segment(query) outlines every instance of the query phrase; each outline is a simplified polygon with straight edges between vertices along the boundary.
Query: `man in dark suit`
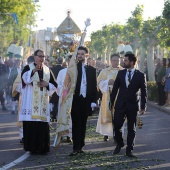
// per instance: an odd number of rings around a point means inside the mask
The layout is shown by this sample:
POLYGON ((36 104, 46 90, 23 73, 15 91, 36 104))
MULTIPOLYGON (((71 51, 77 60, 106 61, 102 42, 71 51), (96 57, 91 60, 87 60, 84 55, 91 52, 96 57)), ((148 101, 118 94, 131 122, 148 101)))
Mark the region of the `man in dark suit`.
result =
POLYGON ((11 93, 10 96, 11 94, 12 104, 12 109, 11 114, 15 114, 15 109, 16 101, 19 101, 19 94, 18 92, 16 96, 12 96, 12 89, 14 82, 19 74, 21 74, 21 62, 20 60, 16 60, 15 63, 15 64, 11 71, 9 78, 9 86, 11 90, 10 93, 11 93))
POLYGON ((88 116, 92 114, 92 110, 96 105, 96 93, 97 95, 96 70, 91 66, 86 66, 85 63, 85 59, 88 55, 88 50, 85 46, 81 46, 78 48, 77 57, 78 62, 77 67, 78 73, 77 77, 77 81, 75 91, 73 98, 71 114, 72 122, 72 128, 73 148, 73 152, 69 155, 72 156, 76 155, 79 153, 83 153, 82 148, 85 144, 86 123, 87 121, 88 116))
POLYGON ((7 81, 8 83, 6 87, 6 93, 7 99, 7 103, 11 105, 12 103, 12 88, 13 82, 14 82, 16 78, 18 73, 17 74, 17 69, 14 64, 14 61, 16 61, 12 58, 11 57, 8 61, 7 71, 8 79, 7 81))
POLYGON ((140 110, 140 114, 144 114, 146 110, 146 102, 147 98, 146 87, 146 79, 144 73, 140 72, 140 71, 135 69, 134 67, 136 62, 136 58, 134 54, 130 53, 126 53, 124 59, 124 70, 120 70, 116 78, 110 98, 110 108, 112 109, 113 106, 115 101, 116 101, 114 108, 115 109, 114 116, 113 124, 114 124, 115 137, 117 142, 117 145, 113 153, 114 154, 118 154, 123 146, 124 146, 124 144, 122 136, 121 128, 125 120, 126 117, 127 119, 127 125, 128 129, 127 140, 126 155, 129 157, 134 157, 133 152, 134 142, 136 131, 136 125, 137 113, 139 110, 139 89, 141 93, 140 110), (117 99, 116 98, 117 95, 117 99))
POLYGON ((2 63, 0 63, 0 100, 2 108, 3 111, 7 111, 7 109, 5 105, 5 88, 7 84, 6 81, 7 83, 7 70, 6 66, 2 63))
MULTIPOLYGON (((52 98, 51 96, 50 103, 54 104, 53 105, 53 109, 51 113, 52 117, 51 116, 52 122, 56 121, 56 119, 58 111, 58 105, 59 97, 56 92, 54 94, 53 92, 52 98)), ((55 77, 56 80, 57 78, 59 71, 63 69, 65 67, 62 67, 63 59, 62 57, 58 57, 57 60, 57 65, 53 66, 51 69, 55 77)))

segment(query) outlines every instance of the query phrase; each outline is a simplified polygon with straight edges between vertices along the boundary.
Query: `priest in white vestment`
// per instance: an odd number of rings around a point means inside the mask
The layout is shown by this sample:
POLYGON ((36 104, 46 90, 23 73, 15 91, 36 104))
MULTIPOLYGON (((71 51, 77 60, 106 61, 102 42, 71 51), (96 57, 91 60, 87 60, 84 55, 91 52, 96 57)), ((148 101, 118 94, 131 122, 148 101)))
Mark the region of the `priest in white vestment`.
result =
POLYGON ((22 82, 22 100, 20 112, 19 117, 19 121, 23 121, 23 127, 24 147, 25 151, 29 151, 33 154, 45 154, 50 151, 50 143, 49 124, 50 120, 49 101, 49 95, 50 97, 55 90, 56 92, 57 84, 49 68, 43 64, 45 59, 44 52, 41 50, 37 50, 34 54, 34 58, 35 62, 25 66, 21 74, 22 82))
POLYGON ((112 54, 110 58, 110 63, 111 65, 107 68, 102 70, 99 75, 97 79, 97 80, 98 89, 100 89, 102 93, 102 98, 101 105, 99 113, 99 115, 97 123, 96 132, 97 132, 104 136, 104 141, 106 141, 108 140, 108 136, 113 137, 113 126, 112 122, 113 116, 114 111, 112 109, 112 114, 109 108, 110 94, 112 90, 114 82, 116 78, 118 72, 120 68, 120 56, 117 54, 112 54))
MULTIPOLYGON (((22 95, 22 88, 21 75, 21 71, 20 74, 18 70, 18 75, 13 84, 12 93, 12 97, 17 96, 15 95, 19 95, 18 104, 18 113, 17 122, 19 127, 19 131, 20 143, 23 143, 24 142, 23 139, 24 141, 23 136, 23 126, 22 122, 19 121, 19 116, 21 107, 22 95)), ((30 64, 34 62, 34 58, 33 56, 29 56, 27 59, 27 63, 30 64)))

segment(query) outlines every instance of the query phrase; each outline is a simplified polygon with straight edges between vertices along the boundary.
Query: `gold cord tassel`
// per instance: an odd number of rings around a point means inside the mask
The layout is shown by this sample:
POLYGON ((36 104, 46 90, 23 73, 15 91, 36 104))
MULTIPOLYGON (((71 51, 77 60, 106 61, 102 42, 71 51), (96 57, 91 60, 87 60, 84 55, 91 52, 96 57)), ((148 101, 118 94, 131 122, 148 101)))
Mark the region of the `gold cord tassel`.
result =
POLYGON ((142 119, 142 118, 138 116, 137 121, 137 125, 139 129, 142 129, 143 124, 142 119))

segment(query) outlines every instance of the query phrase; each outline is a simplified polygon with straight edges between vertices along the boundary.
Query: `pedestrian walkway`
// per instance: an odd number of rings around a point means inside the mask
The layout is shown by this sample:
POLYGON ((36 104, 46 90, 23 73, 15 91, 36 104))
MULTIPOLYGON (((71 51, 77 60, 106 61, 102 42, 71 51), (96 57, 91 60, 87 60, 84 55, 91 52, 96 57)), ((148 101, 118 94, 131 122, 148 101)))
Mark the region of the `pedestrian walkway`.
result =
POLYGON ((167 106, 161 106, 157 105, 157 103, 152 101, 148 101, 147 104, 153 107, 166 113, 170 114, 170 105, 169 107, 167 106))

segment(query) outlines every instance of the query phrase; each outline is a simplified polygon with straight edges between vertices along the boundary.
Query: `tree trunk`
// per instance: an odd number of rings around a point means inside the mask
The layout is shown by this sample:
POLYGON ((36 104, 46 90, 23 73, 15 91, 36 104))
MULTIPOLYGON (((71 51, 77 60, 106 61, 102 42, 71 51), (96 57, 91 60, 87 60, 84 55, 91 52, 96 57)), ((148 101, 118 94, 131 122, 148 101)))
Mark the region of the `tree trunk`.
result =
POLYGON ((106 60, 106 53, 104 53, 101 55, 102 61, 104 64, 106 60))
POLYGON ((112 49, 111 44, 108 48, 106 55, 107 63, 108 66, 110 63, 111 50, 112 49))
POLYGON ((160 58, 160 46, 158 44, 157 49, 157 58, 160 58))
POLYGON ((137 49, 139 49, 135 46, 133 50, 133 52, 135 55, 136 57, 137 55, 137 49))
POLYGON ((139 62, 140 60, 139 65, 139 70, 143 72, 144 72, 144 67, 145 55, 146 49, 143 47, 141 47, 139 55, 139 62))
POLYGON ((149 46, 148 48, 147 55, 147 63, 148 75, 149 81, 155 81, 154 72, 155 67, 154 66, 154 47, 153 46, 149 46))

